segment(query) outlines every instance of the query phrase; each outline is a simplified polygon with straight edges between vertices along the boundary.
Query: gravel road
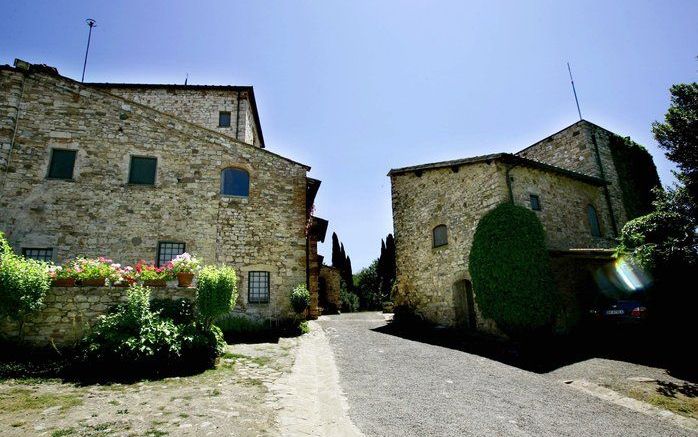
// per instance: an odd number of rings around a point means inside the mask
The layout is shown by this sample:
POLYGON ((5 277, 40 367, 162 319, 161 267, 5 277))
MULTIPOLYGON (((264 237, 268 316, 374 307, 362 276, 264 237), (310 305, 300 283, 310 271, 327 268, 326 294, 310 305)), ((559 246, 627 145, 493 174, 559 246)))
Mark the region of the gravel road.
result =
POLYGON ((350 418, 362 432, 370 436, 493 435, 520 436, 536 435, 573 436, 603 435, 618 436, 667 436, 696 435, 687 430, 585 394, 552 378, 529 372, 488 359, 456 350, 440 347, 374 331, 386 323, 381 313, 357 313, 322 317, 319 322, 329 339, 340 375, 340 384, 348 400, 350 418))

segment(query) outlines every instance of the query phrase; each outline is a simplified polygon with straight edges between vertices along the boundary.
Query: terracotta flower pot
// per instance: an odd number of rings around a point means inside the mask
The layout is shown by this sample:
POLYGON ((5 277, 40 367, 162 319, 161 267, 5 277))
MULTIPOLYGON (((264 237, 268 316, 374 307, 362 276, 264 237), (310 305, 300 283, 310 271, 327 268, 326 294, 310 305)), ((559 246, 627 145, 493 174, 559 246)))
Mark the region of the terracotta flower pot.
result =
POLYGON ((57 279, 53 279, 52 286, 57 287, 75 287, 76 279, 74 278, 61 278, 57 279))
POLYGON ((194 275, 193 273, 183 272, 179 272, 181 273, 177 273, 178 285, 180 287, 191 287, 193 281, 194 275))
POLYGON ((143 282, 143 285, 149 287, 163 288, 167 286, 167 284, 166 280, 162 279, 158 279, 154 280, 147 280, 143 282))
POLYGON ((96 278, 94 279, 86 279, 81 281, 81 285, 83 286, 102 287, 105 285, 105 279, 107 278, 96 278))

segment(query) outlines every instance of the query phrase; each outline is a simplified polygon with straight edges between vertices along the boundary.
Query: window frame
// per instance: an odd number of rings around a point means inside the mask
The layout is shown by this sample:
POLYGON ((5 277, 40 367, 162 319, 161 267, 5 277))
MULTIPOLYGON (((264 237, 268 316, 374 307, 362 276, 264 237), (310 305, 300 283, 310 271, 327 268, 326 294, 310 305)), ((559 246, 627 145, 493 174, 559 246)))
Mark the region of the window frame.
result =
POLYGON ((250 193, 251 181, 251 176, 250 171, 244 168, 234 166, 230 166, 222 169, 220 173, 220 189, 219 191, 221 196, 235 197, 242 198, 249 198, 250 193), (224 192, 225 182, 225 173, 228 171, 238 171, 244 173, 247 177, 247 181, 246 194, 233 194, 224 192))
POLYGON ((586 208, 587 217, 587 221, 589 225, 591 236, 597 238, 602 238, 601 223, 599 219, 598 211, 593 204, 589 203, 586 208), (593 213, 593 222, 592 219, 592 211, 593 213))
POLYGON ((542 207, 540 199, 540 195, 531 193, 530 195, 529 193, 529 199, 531 210, 536 211, 542 211, 542 207), (535 202, 535 207, 534 205, 535 202))
POLYGON ((128 181, 126 182, 130 185, 141 186, 155 186, 157 182, 158 158, 154 156, 136 155, 130 155, 129 164, 128 181), (140 159, 155 160, 155 167, 153 173, 153 183, 134 182, 132 179, 134 167, 134 159, 140 159))
POLYGON ((232 127, 232 111, 219 111, 219 115, 218 126, 220 128, 227 128, 232 127), (228 119, 228 123, 226 124, 221 124, 223 114, 227 114, 228 119))
POLYGON ((158 241, 156 257, 155 263, 157 267, 161 267, 178 255, 186 252, 186 242, 178 241, 158 241), (161 263, 162 247, 164 245, 181 245, 182 249, 182 252, 176 255, 163 263, 161 263))
MULTIPOLYGON (((266 304, 270 303, 271 287, 270 285, 271 275, 269 271, 248 271, 247 274, 247 285, 248 291, 247 300, 249 304, 266 304), (260 274, 265 276, 266 286, 266 294, 254 293, 259 296, 253 299, 253 282, 258 283, 255 281, 253 281, 253 276, 261 275, 260 274)), ((259 279, 257 277, 257 282, 259 279)))
POLYGON ((44 247, 40 248, 34 247, 23 247, 21 250, 23 257, 30 259, 46 262, 51 262, 53 259, 53 247, 44 247), (36 251, 40 252, 44 251, 49 253, 43 255, 43 257, 39 258, 27 254, 31 251, 36 251))
POLYGON ((442 247, 448 245, 448 226, 444 224, 440 224, 432 228, 432 248, 437 248, 442 247), (437 234, 436 236, 437 229, 441 229, 439 228, 443 228, 445 232, 444 237, 444 242, 437 244, 437 234))
POLYGON ((66 180, 73 181, 75 177, 75 166, 77 159, 77 150, 72 149, 58 148, 51 148, 50 152, 48 168, 47 167, 46 179, 55 180, 66 180), (63 152, 70 152, 73 156, 73 160, 70 173, 70 177, 64 177, 52 176, 52 170, 54 162, 55 153, 56 151, 63 152))

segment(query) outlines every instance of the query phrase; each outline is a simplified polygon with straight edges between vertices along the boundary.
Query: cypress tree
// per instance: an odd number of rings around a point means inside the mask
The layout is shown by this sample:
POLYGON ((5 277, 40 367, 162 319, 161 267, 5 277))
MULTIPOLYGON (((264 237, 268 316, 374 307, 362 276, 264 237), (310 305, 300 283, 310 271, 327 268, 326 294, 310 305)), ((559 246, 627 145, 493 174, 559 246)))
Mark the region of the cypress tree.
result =
POLYGON ((336 232, 333 232, 332 237, 332 266, 336 268, 342 268, 342 263, 344 259, 341 254, 340 250, 340 246, 338 238, 336 232))

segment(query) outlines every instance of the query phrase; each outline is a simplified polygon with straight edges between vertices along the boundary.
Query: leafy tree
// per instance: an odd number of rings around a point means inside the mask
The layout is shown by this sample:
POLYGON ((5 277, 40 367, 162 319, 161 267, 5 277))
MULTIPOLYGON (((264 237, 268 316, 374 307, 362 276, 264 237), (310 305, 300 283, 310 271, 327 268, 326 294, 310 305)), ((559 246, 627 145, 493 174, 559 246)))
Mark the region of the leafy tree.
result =
POLYGON ((23 340, 25 322, 28 316, 42 308, 44 298, 50 287, 50 277, 48 267, 46 263, 22 257, 14 253, 5 239, 4 234, 0 231, 0 316, 7 316, 17 322, 19 341, 23 340))
POLYGON ((388 234, 384 244, 382 241, 381 255, 379 262, 379 269, 380 285, 382 300, 386 300, 390 299, 390 294, 396 278, 396 253, 395 242, 392 234, 388 234))
POLYGON ((544 230, 536 214, 526 208, 509 203, 503 203, 485 215, 478 224, 469 258, 469 266, 477 303, 484 317, 493 319, 502 330, 511 336, 526 336, 541 329, 546 329, 551 326, 558 310, 558 293, 552 278, 544 230))
MULTIPOLYGON (((676 163, 683 175, 680 179, 685 184, 688 195, 693 205, 698 204, 698 83, 693 83, 673 85, 670 90, 671 96, 671 103, 665 117, 664 123, 655 122, 652 127, 655 138, 666 153, 667 158, 676 163)), ((692 212, 694 219, 697 219, 695 207, 692 212)))
POLYGON ((332 237, 332 266, 336 268, 341 270, 343 266, 344 261, 344 257, 342 255, 339 240, 336 232, 333 232, 332 237))
POLYGON ((380 278, 378 274, 378 267, 379 261, 377 258, 367 267, 359 271, 353 278, 355 294, 359 297, 360 307, 363 309, 376 309, 380 308, 382 302, 380 278))

